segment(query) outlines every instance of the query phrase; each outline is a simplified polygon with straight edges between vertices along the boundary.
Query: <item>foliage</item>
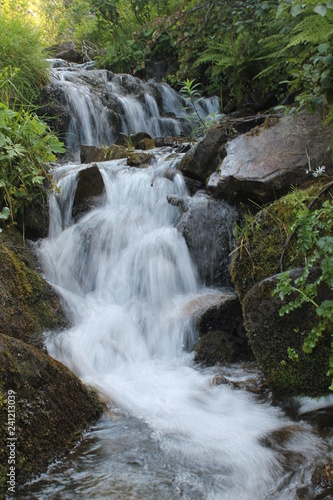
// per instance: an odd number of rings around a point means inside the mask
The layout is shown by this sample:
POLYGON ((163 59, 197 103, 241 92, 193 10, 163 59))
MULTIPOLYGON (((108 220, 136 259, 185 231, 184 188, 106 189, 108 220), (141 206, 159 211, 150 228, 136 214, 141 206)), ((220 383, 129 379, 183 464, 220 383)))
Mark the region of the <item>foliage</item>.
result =
POLYGON ((41 86, 46 83, 48 76, 48 67, 40 38, 41 34, 34 24, 30 22, 27 17, 11 12, 0 6, 0 32, 6 36, 1 36, 0 45, 0 100, 15 105, 23 103, 27 106, 32 102, 36 102, 38 98, 41 86))
POLYGON ((55 153, 65 152, 61 144, 58 140, 48 129, 46 124, 35 115, 30 113, 23 108, 19 111, 14 111, 1 102, 0 107, 0 162, 1 166, 0 179, 0 201, 1 219, 7 218, 10 212, 10 221, 14 221, 19 211, 23 211, 25 205, 41 194, 45 180, 51 181, 46 164, 56 159, 55 153))
MULTIPOLYGON (((280 316, 285 315, 307 303, 314 305, 317 315, 317 324, 308 332, 304 332, 305 336, 303 347, 304 353, 311 353, 324 333, 333 335, 333 300, 324 300, 318 304, 318 286, 325 284, 333 293, 333 237, 328 235, 333 233, 333 200, 329 199, 324 201, 321 207, 312 211, 301 202, 294 210, 294 223, 291 231, 297 231, 297 242, 305 260, 305 266, 301 276, 293 282, 288 273, 282 273, 274 293, 278 293, 281 300, 290 297, 289 301, 280 309, 280 316), (310 271, 314 268, 320 268, 319 276, 312 280, 310 271)), ((332 351, 329 359, 328 376, 333 376, 333 337, 332 339, 332 351)), ((295 360, 295 353, 289 353, 291 357, 295 360)), ((333 381, 329 389, 333 391, 333 381)))

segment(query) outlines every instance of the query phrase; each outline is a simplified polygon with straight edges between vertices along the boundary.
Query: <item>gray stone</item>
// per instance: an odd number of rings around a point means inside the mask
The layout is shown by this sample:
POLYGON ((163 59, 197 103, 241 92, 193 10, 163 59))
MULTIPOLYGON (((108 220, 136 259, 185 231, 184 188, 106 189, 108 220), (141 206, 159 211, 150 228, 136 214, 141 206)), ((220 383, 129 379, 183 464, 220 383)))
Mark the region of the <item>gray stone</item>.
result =
POLYGON ((191 178, 204 182, 217 168, 220 160, 225 155, 224 146, 227 141, 227 136, 223 128, 216 127, 211 129, 206 133, 205 137, 189 150, 185 155, 181 161, 179 167, 183 174, 191 178))
POLYGON ((236 210, 223 200, 215 200, 210 196, 203 192, 198 192, 195 196, 191 197, 181 198, 174 196, 167 196, 168 203, 179 207, 181 212, 175 226, 184 237, 190 252, 192 258, 197 266, 201 280, 207 286, 230 286, 230 269, 231 259, 230 255, 233 247, 233 239, 232 230, 234 222, 238 219, 238 214, 236 210))
POLYGON ((323 124, 323 120, 319 113, 311 115, 306 111, 302 111, 298 115, 284 117, 279 120, 274 119, 268 120, 261 128, 257 127, 250 132, 229 141, 226 147, 227 154, 220 165, 217 173, 213 173, 209 179, 207 187, 215 193, 228 199, 233 199, 239 195, 254 198, 261 201, 268 201, 272 199, 278 194, 283 194, 290 189, 290 185, 300 185, 311 178, 311 174, 305 172, 309 169, 307 153, 309 156, 312 169, 325 165, 327 172, 332 172, 332 126, 323 124))

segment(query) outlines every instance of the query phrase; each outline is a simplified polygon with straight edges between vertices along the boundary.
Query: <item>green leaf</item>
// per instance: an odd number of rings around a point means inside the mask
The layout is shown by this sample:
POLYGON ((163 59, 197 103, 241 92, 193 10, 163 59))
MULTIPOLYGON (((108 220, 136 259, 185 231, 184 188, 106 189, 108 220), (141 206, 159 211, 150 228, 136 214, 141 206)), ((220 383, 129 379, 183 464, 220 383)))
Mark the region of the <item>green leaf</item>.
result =
POLYGON ((327 8, 326 5, 322 4, 318 5, 317 4, 314 8, 314 12, 322 16, 323 18, 326 14, 326 12, 327 8))
POLYGON ((325 54, 329 51, 330 47, 330 44, 328 43, 324 43, 320 44, 317 48, 318 52, 321 54, 325 54))
POLYGON ((302 8, 300 4, 295 4, 297 5, 293 5, 291 9, 291 12, 290 12, 293 17, 294 17, 298 16, 301 12, 302 8))

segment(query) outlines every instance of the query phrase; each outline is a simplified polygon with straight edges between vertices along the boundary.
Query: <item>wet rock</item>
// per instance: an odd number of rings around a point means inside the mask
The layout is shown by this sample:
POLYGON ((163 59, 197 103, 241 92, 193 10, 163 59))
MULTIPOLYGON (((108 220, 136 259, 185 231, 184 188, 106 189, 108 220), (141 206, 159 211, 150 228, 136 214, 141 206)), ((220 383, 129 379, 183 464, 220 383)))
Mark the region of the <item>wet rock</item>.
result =
POLYGON ((222 128, 217 127, 209 130, 203 139, 190 149, 185 155, 181 161, 179 167, 183 174, 191 178, 204 182, 216 169, 225 153, 224 148, 227 142, 227 136, 225 130, 222 128))
POLYGON ((219 300, 209 306, 203 311, 199 315, 196 321, 196 328, 200 337, 201 337, 194 348, 196 352, 195 360, 209 366, 227 361, 238 361, 242 359, 248 359, 252 356, 243 324, 242 311, 237 295, 234 293, 225 293, 220 296, 219 300))
POLYGON ((129 152, 127 158, 127 165, 132 166, 138 166, 147 167, 149 163, 151 163, 155 158, 154 154, 149 153, 129 152))
POLYGON ((144 150, 144 151, 147 150, 154 149, 155 147, 155 143, 154 139, 148 138, 144 138, 139 141, 136 141, 135 144, 135 149, 144 150))
POLYGON ((306 111, 302 111, 296 116, 289 116, 279 119, 268 119, 262 127, 256 127, 250 132, 239 136, 229 141, 226 146, 226 156, 221 162, 217 173, 213 173, 208 182, 207 187, 216 194, 230 200, 240 196, 267 202, 273 199, 289 190, 291 185, 300 185, 310 178, 306 173, 309 168, 307 155, 308 153, 313 168, 325 165, 328 172, 332 170, 332 128, 328 125, 324 126, 320 113, 310 114, 306 111))
MULTIPOLYGON (((102 408, 95 394, 87 389, 81 382, 68 368, 36 348, 16 339, 0 334, 0 371, 1 375, 0 398, 0 421, 1 429, 8 428, 8 403, 14 404, 11 398, 7 404, 7 397, 15 395, 15 419, 15 471, 17 487, 24 482, 43 472, 51 462, 60 457, 74 446, 87 426, 97 419, 102 412, 102 408)), ((8 469, 7 436, 6 432, 0 432, 0 497, 5 492, 8 469)))
POLYGON ((104 182, 100 171, 96 165, 92 165, 87 168, 80 171, 78 177, 77 186, 73 205, 72 214, 73 218, 76 220, 93 208, 96 204, 96 197, 100 196, 104 191, 104 182))
POLYGON ((238 217, 237 211, 225 202, 220 200, 216 200, 202 192, 198 192, 194 197, 187 197, 182 201, 173 196, 166 197, 170 203, 174 205, 178 204, 181 211, 175 226, 185 239, 191 255, 197 266, 201 280, 207 285, 230 285, 230 269, 231 259, 230 255, 233 244, 232 226, 238 217))
MULTIPOLYGON (((245 326, 253 352, 259 367, 262 371, 274 393, 279 397, 290 397, 294 395, 316 396, 327 394, 330 381, 326 374, 329 364, 329 357, 331 340, 329 332, 324 333, 311 354, 304 353, 302 349, 304 338, 304 334, 308 334, 317 322, 317 316, 314 306, 306 304, 284 316, 278 315, 283 303, 277 295, 271 296, 278 282, 278 274, 256 284, 246 295, 243 302, 243 311, 245 326), (291 360, 288 355, 288 348, 294 349, 298 355, 299 361, 291 360)), ((320 303, 324 300, 332 300, 332 291, 323 285, 318 288, 318 294, 316 301, 320 303)), ((294 280, 302 274, 302 269, 290 271, 290 277, 294 280)), ((318 270, 313 270, 310 274, 310 279, 315 279, 318 270)), ((293 300, 296 298, 290 295, 289 300, 293 300)))
POLYGON ((96 146, 80 145, 80 157, 81 163, 89 163, 106 161, 119 159, 126 158, 128 154, 128 150, 124 147, 118 145, 106 146, 104 147, 100 146, 96 146))
POLYGON ((47 330, 58 330, 64 328, 67 323, 59 298, 52 288, 40 277, 37 258, 28 242, 23 242, 19 232, 8 228, 0 234, 0 332, 41 348, 44 340, 43 333, 47 330))
POLYGON ((316 466, 311 477, 312 484, 316 487, 320 487, 326 489, 333 489, 333 463, 327 463, 321 464, 316 466))

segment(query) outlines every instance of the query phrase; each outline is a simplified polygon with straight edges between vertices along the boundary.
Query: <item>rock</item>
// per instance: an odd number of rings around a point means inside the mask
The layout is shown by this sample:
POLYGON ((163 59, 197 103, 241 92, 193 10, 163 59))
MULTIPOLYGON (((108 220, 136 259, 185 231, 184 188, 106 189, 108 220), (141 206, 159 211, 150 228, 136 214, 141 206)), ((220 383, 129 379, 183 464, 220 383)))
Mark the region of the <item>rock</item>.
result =
POLYGON ((209 130, 206 134, 203 139, 190 149, 181 160, 179 167, 183 174, 191 178, 204 182, 217 168, 221 160, 225 155, 224 147, 227 142, 227 136, 225 130, 220 127, 216 127, 209 130))
POLYGON ((9 228, 0 234, 0 259, 1 263, 0 276, 0 332, 39 347, 43 347, 43 332, 47 330, 56 330, 64 328, 67 323, 59 298, 51 287, 38 274, 39 269, 36 256, 28 242, 22 242, 22 236, 16 231, 9 228))
MULTIPOLYGON (((155 139, 155 143, 156 147, 170 147, 174 148, 187 147, 185 148, 190 147, 189 140, 187 137, 183 136, 169 136, 165 137, 156 137, 155 139)), ((186 152, 184 151, 176 151, 179 152, 186 152)))
POLYGON ((124 147, 118 145, 106 146, 104 147, 100 146, 96 146, 80 145, 80 159, 82 164, 88 163, 99 162, 119 159, 126 158, 128 154, 128 150, 124 147))
POLYGON ((257 127, 247 134, 243 134, 229 141, 226 146, 226 155, 220 164, 218 172, 211 175, 207 187, 216 194, 230 200, 239 197, 255 199, 259 201, 269 201, 288 191, 291 185, 300 185, 310 179, 305 170, 309 170, 307 151, 311 161, 312 169, 325 165, 327 173, 332 171, 332 127, 328 125, 324 126, 320 114, 310 114, 306 111, 301 111, 298 115, 284 117, 279 120, 275 119, 268 119, 262 127, 257 127))
MULTIPOLYGON (((246 295, 243 302, 243 311, 245 326, 253 352, 259 367, 262 371, 275 395, 279 397, 290 397, 296 395, 313 396, 317 397, 328 393, 330 381, 326 374, 329 364, 331 337, 329 333, 324 334, 310 355, 303 352, 304 333, 308 334, 317 321, 317 315, 314 308, 311 304, 303 305, 301 309, 297 309, 284 316, 279 316, 279 311, 283 303, 277 295, 271 297, 278 281, 278 274, 256 284, 246 295), (298 355, 299 361, 288 359, 288 348, 294 349, 298 355)), ((322 285, 318 290, 317 302, 333 298, 332 293, 326 286, 322 285)), ((294 280, 302 274, 302 270, 290 270, 290 277, 294 280)), ((314 279, 316 271, 309 275, 314 279)), ((293 300, 292 296, 288 299, 293 300)))
POLYGON ((151 163, 154 159, 155 161, 155 157, 153 154, 149 153, 129 152, 127 158, 127 165, 132 166, 138 166, 147 167, 149 163, 151 163))
MULTIPOLYGON (((241 235, 236 243, 236 249, 233 253, 233 259, 231 269, 232 281, 242 301, 246 293, 257 283, 268 277, 280 272, 280 260, 284 246, 289 235, 294 221, 294 215, 293 211, 302 200, 304 208, 318 195, 326 181, 318 179, 305 188, 293 193, 291 193, 261 210, 251 219, 246 219, 241 235)), ((304 265, 304 257, 296 243, 296 238, 293 238, 287 247, 283 262, 284 270, 304 265)), ((325 200, 323 196, 321 202, 325 200)))
POLYGON ((19 215, 18 213, 17 220, 18 227, 22 235, 24 231, 25 238, 35 241, 41 238, 44 238, 48 236, 49 226, 49 210, 47 200, 46 193, 44 193, 40 198, 36 198, 33 202, 30 202, 28 206, 25 206, 23 220, 20 213, 19 215))
POLYGON ((201 312, 196 321, 196 326, 200 339, 195 346, 196 355, 195 360, 209 366, 227 361, 238 361, 242 359, 249 359, 251 354, 243 324, 242 311, 237 295, 234 293, 221 294, 218 301, 208 306, 205 310, 201 312))
POLYGON ((54 56, 56 58, 62 59, 69 62, 78 63, 82 63, 83 61, 82 55, 79 53, 75 44, 73 41, 68 41, 52 46, 49 50, 54 56))
POLYGON ((101 415, 102 408, 95 393, 89 391, 73 373, 63 365, 38 349, 19 340, 0 334, 0 369, 1 375, 0 398, 0 425, 3 430, 0 434, 0 498, 7 488, 8 461, 7 434, 3 429, 8 428, 8 404, 14 405, 15 415, 15 446, 11 452, 15 452, 15 478, 17 486, 43 472, 51 462, 60 457, 76 444, 84 430, 101 415))
POLYGON ((96 205, 96 197, 100 196, 104 191, 105 188, 103 179, 99 169, 98 169, 97 165, 93 165, 81 170, 78 174, 78 181, 74 200, 73 204, 72 215, 75 220, 77 220, 96 205))
POLYGON ((135 143, 135 149, 144 150, 144 151, 147 150, 154 149, 155 147, 155 143, 154 139, 144 138, 135 143))
POLYGON ((230 269, 231 259, 230 255, 233 244, 232 226, 238 217, 237 211, 225 202, 220 200, 216 200, 202 192, 198 192, 194 197, 188 197, 183 200, 178 197, 168 195, 167 199, 171 204, 179 206, 181 212, 175 226, 184 237, 192 257, 198 268, 199 274, 202 281, 209 286, 213 285, 226 286, 230 285, 230 269))
POLYGON ((312 484, 316 487, 320 487, 326 489, 333 489, 333 463, 325 463, 316 466, 312 474, 311 479, 312 484))

